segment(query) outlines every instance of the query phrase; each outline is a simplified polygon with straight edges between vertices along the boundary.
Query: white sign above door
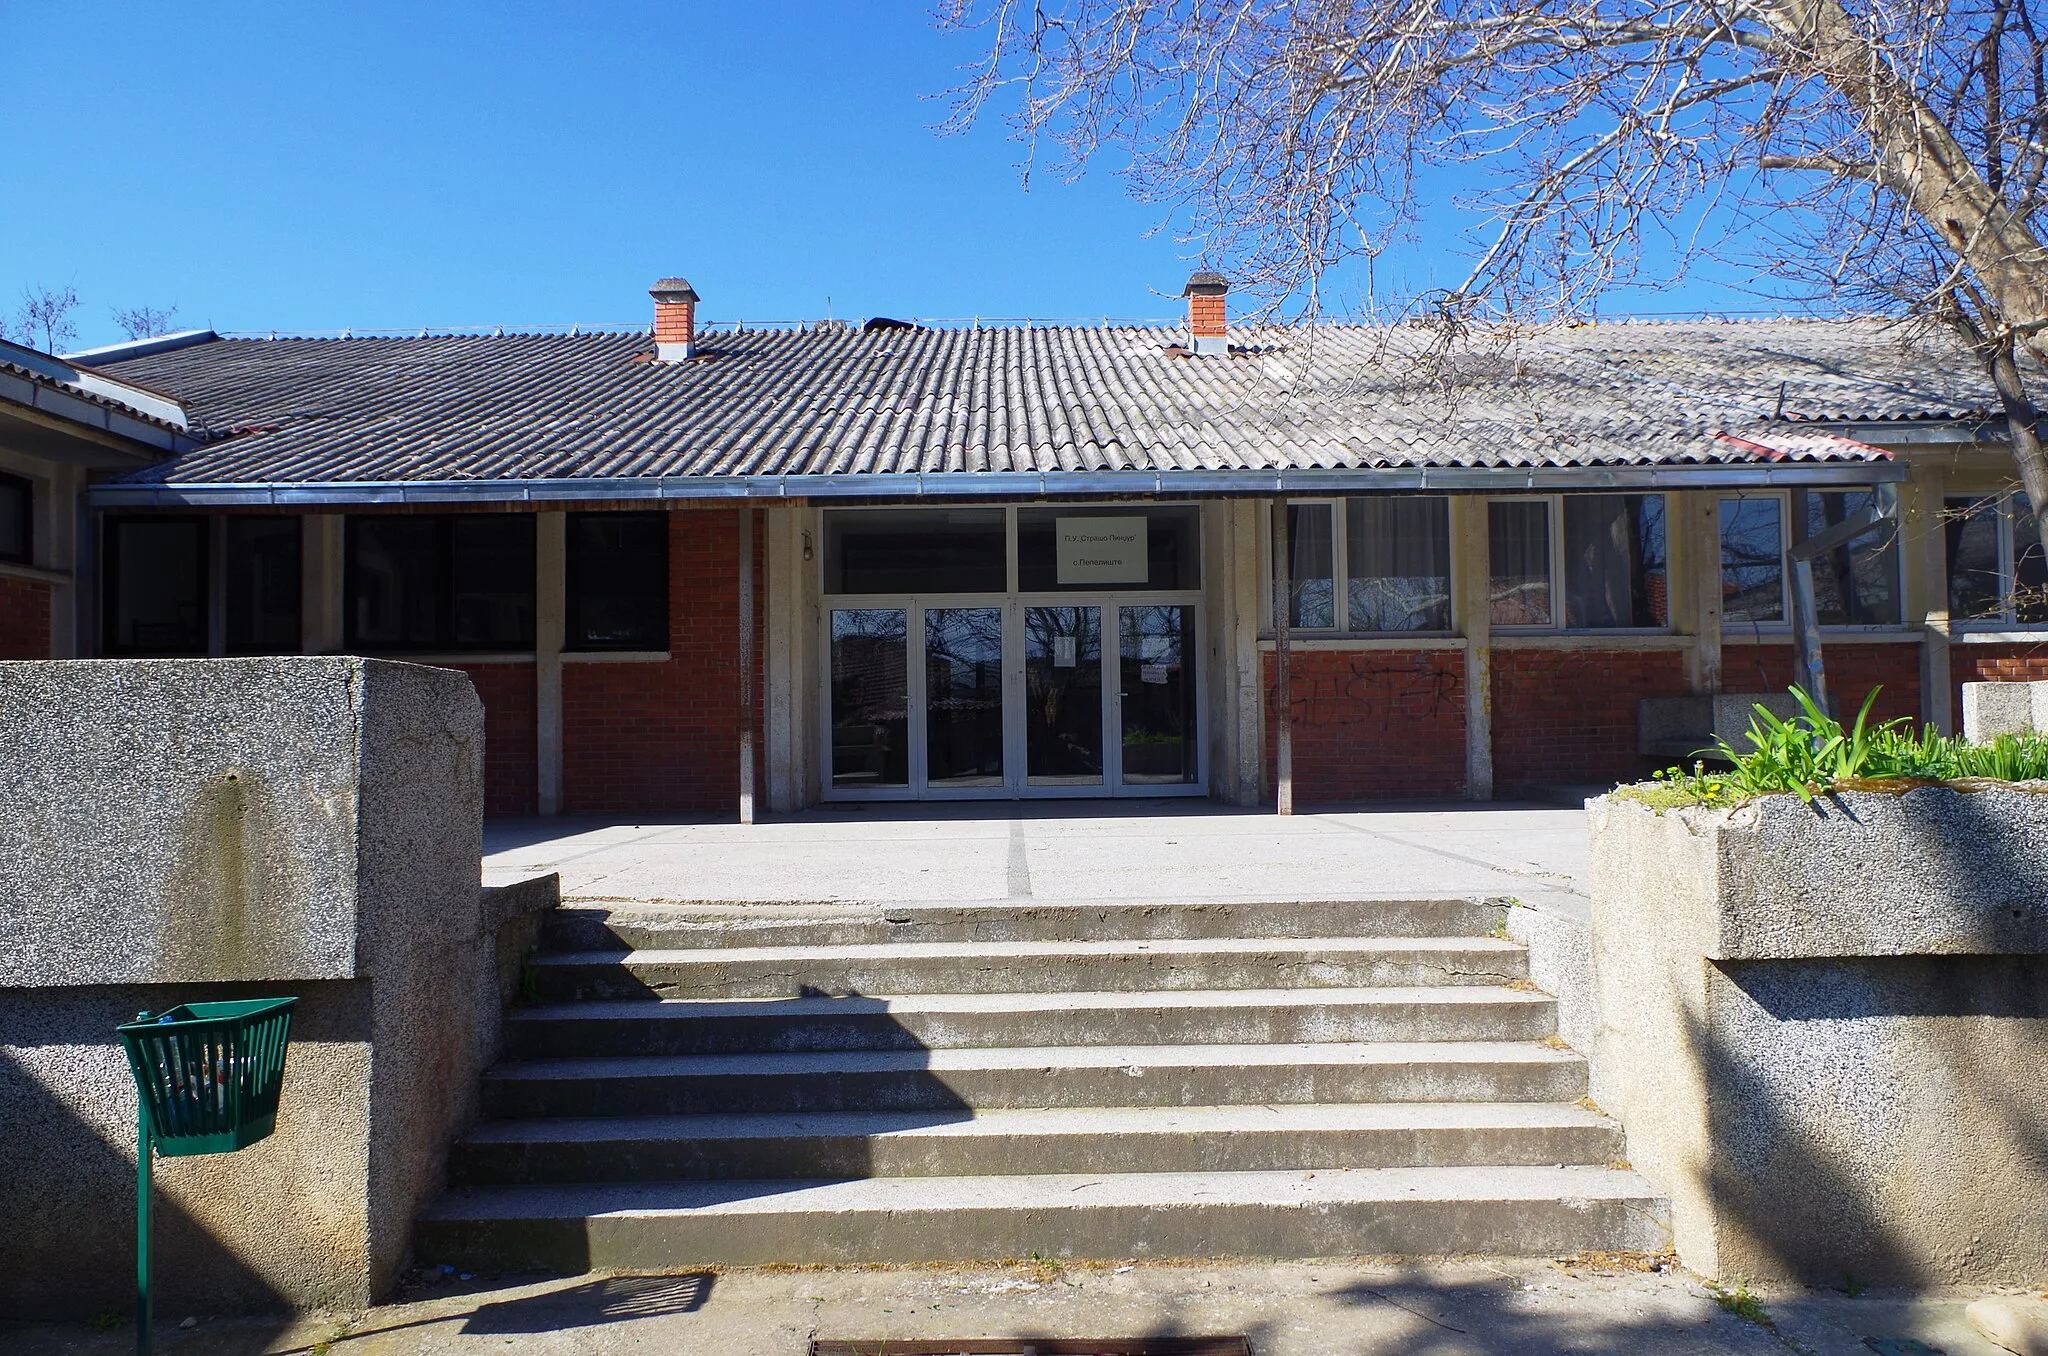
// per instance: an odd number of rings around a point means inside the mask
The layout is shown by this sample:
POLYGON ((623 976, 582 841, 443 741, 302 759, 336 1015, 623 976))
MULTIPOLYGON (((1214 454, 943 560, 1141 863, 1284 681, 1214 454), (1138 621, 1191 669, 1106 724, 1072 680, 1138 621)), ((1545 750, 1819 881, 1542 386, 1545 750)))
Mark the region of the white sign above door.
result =
POLYGON ((1057 579, 1059 585, 1082 584, 1143 584, 1149 581, 1147 519, 1142 516, 1120 517, 1062 517, 1055 520, 1057 579))

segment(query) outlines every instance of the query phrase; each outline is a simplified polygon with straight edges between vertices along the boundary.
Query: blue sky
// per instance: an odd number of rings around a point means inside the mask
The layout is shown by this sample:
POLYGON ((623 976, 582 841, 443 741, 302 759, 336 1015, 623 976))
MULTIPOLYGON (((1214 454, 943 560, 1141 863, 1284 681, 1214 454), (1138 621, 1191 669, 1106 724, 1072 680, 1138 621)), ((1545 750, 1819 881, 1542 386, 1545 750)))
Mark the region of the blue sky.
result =
MULTIPOLYGON (((976 50, 973 37, 938 32, 919 0, 615 3, 139 3, 0 3, 0 113, 13 132, 15 179, 0 199, 0 311, 13 312, 23 285, 74 286, 81 346, 119 339, 109 312, 120 305, 177 305, 179 324, 246 330, 645 322, 654 278, 680 271, 701 291, 706 319, 792 320, 824 316, 1171 317, 1190 263, 1157 209, 1130 200, 1113 174, 1097 171, 1078 184, 1019 180, 1019 149, 992 126, 962 138, 936 135, 943 93, 976 50)), ((1756 305, 1705 277, 1642 304, 1665 310, 1756 305)), ((1440 239, 1396 261, 1408 279, 1453 281, 1463 271, 1440 239)))

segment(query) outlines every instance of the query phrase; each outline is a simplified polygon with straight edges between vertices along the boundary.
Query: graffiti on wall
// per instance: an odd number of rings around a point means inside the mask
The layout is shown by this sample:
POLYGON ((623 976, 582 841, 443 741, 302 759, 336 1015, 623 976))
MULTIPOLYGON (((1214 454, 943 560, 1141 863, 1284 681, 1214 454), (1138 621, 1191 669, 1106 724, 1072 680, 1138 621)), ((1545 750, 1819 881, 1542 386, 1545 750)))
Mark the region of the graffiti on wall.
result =
POLYGON ((1399 725, 1431 724, 1462 712, 1464 700, 1462 672, 1432 663, 1428 657, 1364 653, 1339 657, 1335 663, 1319 663, 1291 675, 1292 723, 1298 728, 1346 728, 1390 733, 1399 725))

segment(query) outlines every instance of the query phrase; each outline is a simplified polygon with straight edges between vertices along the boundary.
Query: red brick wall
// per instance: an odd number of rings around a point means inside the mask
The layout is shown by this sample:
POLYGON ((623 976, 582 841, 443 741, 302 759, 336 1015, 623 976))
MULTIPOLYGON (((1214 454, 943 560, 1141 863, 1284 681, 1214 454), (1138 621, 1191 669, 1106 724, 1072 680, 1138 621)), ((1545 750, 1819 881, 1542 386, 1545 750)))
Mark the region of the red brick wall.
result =
POLYGON ((50 658, 50 587, 43 582, 0 576, 0 660, 41 660, 50 658))
MULTIPOLYGON (((564 812, 575 814, 653 814, 735 810, 738 791, 738 510, 680 510, 670 513, 670 661, 662 664, 565 662, 563 669, 564 812)), ((760 749, 758 684, 761 678, 759 639, 764 628, 756 622, 757 758, 760 749)), ((761 533, 756 532, 757 619, 761 602, 761 533)))
POLYGON ((535 665, 528 663, 449 664, 469 675, 483 704, 485 716, 486 813, 492 815, 531 815, 537 813, 537 698, 535 665))
POLYGON ((1494 784, 1500 792, 1531 784, 1616 782, 1641 778, 1658 764, 1638 753, 1638 702, 1645 697, 1683 696, 1687 691, 1683 651, 1667 649, 1494 648, 1492 667, 1494 784))
MULTIPOLYGON (((1852 720, 1872 687, 1883 688, 1872 714, 1873 721, 1903 718, 1919 721, 1921 714, 1921 646, 1916 643, 1877 643, 1829 642, 1824 639, 1822 655, 1830 696, 1840 718, 1852 720)), ((1722 691, 1782 693, 1793 681, 1792 647, 1789 640, 1782 643, 1723 645, 1722 691)))
POLYGON ((1961 729, 1961 684, 1968 682, 2048 681, 2048 641, 2036 644, 2004 645, 1955 644, 1950 647, 1951 699, 1951 717, 1957 730, 1961 729))
MULTIPOLYGON (((1462 650, 1413 651, 1297 651, 1291 661, 1295 795, 1302 802, 1461 797, 1465 794, 1465 698, 1462 650)), ((1268 785, 1275 777, 1276 705, 1273 699, 1273 654, 1265 654, 1268 785)))

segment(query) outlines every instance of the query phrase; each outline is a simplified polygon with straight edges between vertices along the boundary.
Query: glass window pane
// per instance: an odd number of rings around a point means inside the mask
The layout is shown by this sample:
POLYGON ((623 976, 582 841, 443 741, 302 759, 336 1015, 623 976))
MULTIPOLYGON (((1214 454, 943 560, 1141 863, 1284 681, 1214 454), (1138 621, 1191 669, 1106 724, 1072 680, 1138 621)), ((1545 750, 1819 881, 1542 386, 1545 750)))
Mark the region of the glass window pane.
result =
POLYGON ((1197 656, 1194 638, 1194 607, 1177 605, 1125 606, 1118 609, 1121 728, 1121 780, 1126 784, 1193 784, 1198 777, 1196 690, 1193 664, 1197 656))
POLYGON ((0 473, 0 559, 26 563, 32 560, 32 483, 25 478, 0 473))
POLYGON ((2044 556, 2038 521, 2024 494, 2015 492, 2010 501, 2012 505, 2013 556, 2015 564, 2015 613, 2017 621, 2030 625, 2048 623, 2048 558, 2044 556))
POLYGON ((1290 626, 1308 629, 1327 629, 1336 627, 1334 566, 1335 562, 1333 515, 1330 505, 1295 505, 1288 507, 1288 581, 1290 592, 1290 626))
POLYGON ((352 517, 347 520, 348 574, 347 641, 352 649, 434 648, 448 643, 447 607, 448 585, 444 552, 443 519, 433 516, 391 515, 352 517))
POLYGON ((1949 594, 1949 610, 1953 621, 2003 619, 2005 603, 1999 560, 1998 534, 2000 517, 1998 496, 1975 498, 1950 498, 1945 501, 1943 521, 1949 594))
POLYGON ((907 613, 900 609, 834 610, 831 614, 832 779, 835 787, 903 787, 908 785, 907 613))
POLYGON ((997 608, 933 608, 925 611, 925 702, 927 718, 926 756, 927 784, 935 786, 1000 786, 1003 780, 1002 679, 1002 611, 997 608))
POLYGON ((1101 785, 1103 777, 1103 706, 1101 632, 1101 607, 1032 607, 1024 609, 1026 748, 1028 781, 1035 785, 1101 785))
POLYGON ((1356 632, 1446 631, 1451 627, 1448 499, 1436 496, 1353 497, 1347 501, 1347 629, 1356 632))
POLYGON ((586 512, 566 515, 566 591, 565 648, 577 651, 659 651, 669 649, 668 514, 660 512, 586 512))
POLYGON ((1565 566, 1566 626, 1573 628, 1661 628, 1668 624, 1664 498, 1660 495, 1585 494, 1566 496, 1563 501, 1565 566))
POLYGON ((534 515, 526 513, 458 515, 451 517, 453 641, 458 648, 521 650, 534 648, 535 636, 536 541, 534 515))
POLYGON ((106 648, 109 653, 161 655, 204 655, 207 650, 207 519, 194 517, 165 519, 112 519, 107 522, 106 648))
POLYGON ((290 654, 301 650, 302 579, 301 574, 302 522, 296 517, 228 515, 224 520, 225 552, 225 647, 230 654, 290 654))
MULTIPOLYGON (((1894 625, 1900 620, 1899 574, 1895 523, 1882 523, 1841 546, 1813 559, 1816 607, 1819 621, 1826 625, 1894 625)), ((1872 508, 1875 501, 1872 490, 1810 491, 1805 494, 1806 516, 1801 540, 1811 539, 1872 508)))
POLYGON ((1489 502, 1490 556, 1490 600, 1492 623, 1498 626, 1548 626, 1552 619, 1550 575, 1549 503, 1541 500, 1497 500, 1489 502))
POLYGON ((1773 498, 1723 499, 1720 504, 1723 612, 1724 622, 1780 622, 1784 620, 1782 523, 1780 500, 1773 498))
POLYGON ((837 594, 936 592, 959 593, 1003 592, 1007 587, 1007 546, 1003 510, 916 509, 912 510, 836 510, 825 513, 825 592, 837 594))
POLYGON ((1018 513, 1019 587, 1025 592, 1086 591, 1124 589, 1190 590, 1200 588, 1199 511, 1193 506, 1155 507, 1122 505, 1113 507, 1020 509, 1018 513), (1091 533, 1087 524, 1105 519, 1120 525, 1114 529, 1091 533))

